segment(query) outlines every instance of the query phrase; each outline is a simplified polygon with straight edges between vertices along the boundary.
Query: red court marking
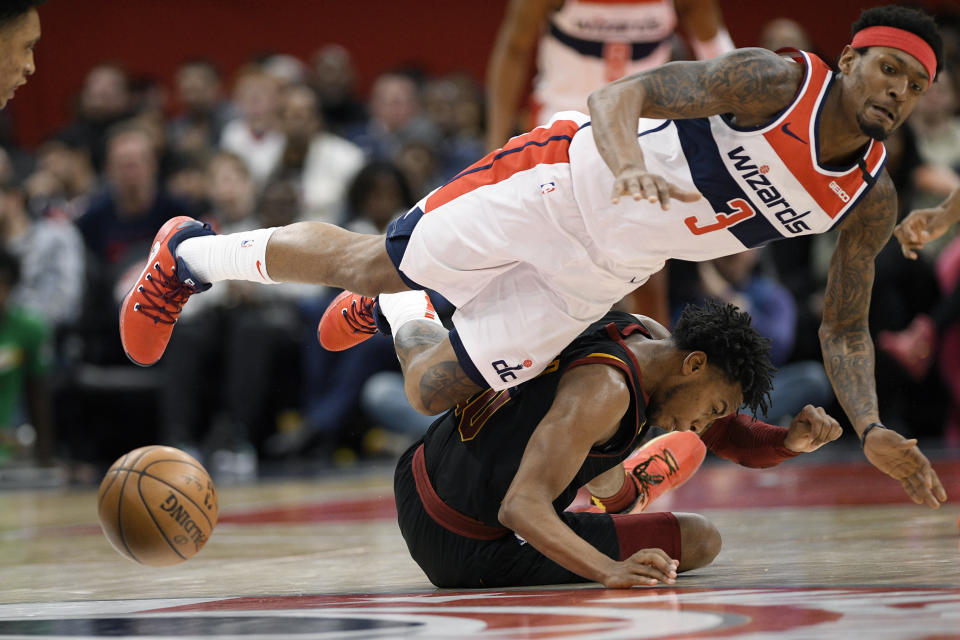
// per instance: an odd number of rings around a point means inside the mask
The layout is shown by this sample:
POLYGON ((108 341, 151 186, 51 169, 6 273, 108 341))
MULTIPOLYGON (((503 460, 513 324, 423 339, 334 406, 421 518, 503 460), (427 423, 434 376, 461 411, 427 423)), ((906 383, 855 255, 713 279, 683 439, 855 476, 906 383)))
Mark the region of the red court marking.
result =
POLYGON ((290 505, 222 514, 217 523, 244 524, 331 522, 368 521, 397 518, 393 495, 359 499, 290 505))
MULTIPOLYGON (((881 473, 866 462, 814 465, 790 461, 771 469, 748 469, 726 461, 715 460, 696 473, 686 484, 655 502, 653 510, 685 510, 711 508, 784 507, 905 504, 910 502, 899 483, 881 473)), ((393 496, 380 496, 367 498, 291 505, 221 514, 219 523, 241 524, 350 522, 355 521, 395 520, 396 513, 393 496)), ((935 461, 934 466, 949 496, 955 500, 960 498, 960 461, 935 461)), ((589 500, 582 491, 574 504, 587 507, 589 500)))
MULTIPOLYGON (((911 504, 899 483, 881 473, 866 462, 817 465, 788 461, 778 467, 764 470, 748 469, 725 461, 713 460, 700 469, 687 483, 654 502, 651 511, 741 508, 911 504)), ((366 498, 297 504, 221 512, 218 524, 247 525, 285 523, 324 523, 396 520, 396 511, 392 494, 366 498)), ((77 536, 100 534, 100 527, 91 523, 24 529, 18 532, 25 537, 77 536)), ((960 499, 960 460, 934 462, 934 466, 952 502, 960 499)), ((576 508, 589 506, 589 496, 582 490, 573 504, 576 508)))
MULTIPOLYGON (((865 622, 902 602, 919 598, 951 608, 960 598, 960 589, 851 587, 672 589, 611 589, 593 588, 519 591, 440 591, 418 593, 243 597, 154 609, 141 613, 205 612, 214 616, 240 611, 262 611, 274 617, 285 611, 329 611, 334 618, 346 609, 367 613, 372 619, 399 613, 422 617, 426 626, 436 615, 483 622, 485 626, 478 636, 538 638, 567 637, 596 637, 597 632, 614 632, 619 637, 631 629, 644 630, 648 620, 658 612, 672 614, 678 622, 703 614, 715 614, 715 624, 699 630, 671 635, 678 638, 730 638, 758 632, 789 632, 816 625, 821 629, 854 627, 862 629, 865 622)), ((885 624, 916 630, 918 621, 886 618, 885 624)))

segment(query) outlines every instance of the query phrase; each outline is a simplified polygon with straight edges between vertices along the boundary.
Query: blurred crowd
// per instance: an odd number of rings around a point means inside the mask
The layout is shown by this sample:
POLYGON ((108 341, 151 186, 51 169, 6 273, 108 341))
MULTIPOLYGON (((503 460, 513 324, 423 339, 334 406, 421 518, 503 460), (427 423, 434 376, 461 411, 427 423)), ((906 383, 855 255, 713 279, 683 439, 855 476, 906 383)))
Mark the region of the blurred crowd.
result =
MULTIPOLYGON (((391 338, 380 336, 344 353, 325 352, 316 342, 316 323, 335 291, 317 286, 222 282, 187 304, 166 354, 157 366, 142 370, 127 361, 118 338, 118 304, 139 272, 155 232, 169 217, 187 214, 209 222, 222 233, 316 219, 371 233, 382 233, 392 219, 485 153, 484 88, 466 73, 435 77, 417 68, 395 68, 377 75, 364 96, 358 88, 349 49, 330 43, 305 60, 283 53, 261 56, 232 71, 200 58, 183 62, 168 85, 131 76, 120 63, 102 62, 87 72, 71 121, 33 150, 0 140, 0 475, 29 466, 81 469, 107 464, 132 447, 158 442, 184 448, 205 462, 216 477, 252 478, 266 461, 304 460, 323 465, 398 453, 430 424, 406 404, 391 338)), ((904 259, 893 240, 878 259, 871 323, 876 345, 882 419, 904 433, 960 447, 960 302, 953 303, 960 273, 960 241, 949 235, 914 262, 904 259)), ((779 422, 808 402, 824 405, 841 418, 823 369, 817 335, 829 254, 836 235, 809 236, 707 263, 670 265, 669 302, 675 316, 686 303, 711 298, 731 301, 751 312, 759 329, 771 338, 778 373, 768 421, 779 422)), ((940 17, 947 46, 947 70, 929 90, 910 119, 887 144, 889 169, 899 190, 901 214, 937 203, 960 185, 960 16, 940 17)), ((783 18, 766 25, 760 42, 736 45, 793 46, 817 52, 817 43, 797 24, 783 18)))

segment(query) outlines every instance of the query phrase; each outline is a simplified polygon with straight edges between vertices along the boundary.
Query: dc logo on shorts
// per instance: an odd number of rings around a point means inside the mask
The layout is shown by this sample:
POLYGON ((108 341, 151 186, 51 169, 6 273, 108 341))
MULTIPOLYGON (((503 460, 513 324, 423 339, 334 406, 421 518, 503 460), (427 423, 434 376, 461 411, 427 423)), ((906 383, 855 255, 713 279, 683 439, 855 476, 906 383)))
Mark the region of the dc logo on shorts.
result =
POLYGON ((518 371, 532 366, 533 364, 531 360, 527 359, 523 363, 512 366, 507 364, 505 360, 499 360, 491 363, 491 364, 503 382, 518 379, 514 371, 518 371))
POLYGON ((250 239, 246 239, 248 240, 243 240, 241 243, 241 248, 248 248, 252 246, 253 246, 255 241, 250 239))
POLYGON ((540 184, 541 193, 546 194, 550 193, 556 190, 556 186, 555 182, 550 181, 552 182, 548 182, 540 184))

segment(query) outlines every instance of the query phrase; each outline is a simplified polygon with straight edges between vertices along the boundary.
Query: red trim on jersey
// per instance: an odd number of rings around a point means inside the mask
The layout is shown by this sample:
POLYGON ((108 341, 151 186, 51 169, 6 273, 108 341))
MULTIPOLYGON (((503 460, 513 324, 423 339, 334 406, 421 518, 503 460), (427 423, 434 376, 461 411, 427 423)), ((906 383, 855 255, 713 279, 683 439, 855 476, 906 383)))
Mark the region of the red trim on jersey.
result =
POLYGON ((479 187, 498 183, 518 173, 542 164, 569 163, 569 147, 573 136, 581 125, 572 120, 559 120, 548 127, 539 127, 528 133, 512 138, 503 148, 492 152, 456 176, 449 182, 435 191, 427 198, 424 210, 427 213, 479 187))
MULTIPOLYGON (((809 53, 805 55, 791 56, 805 65, 808 59, 807 71, 811 78, 803 93, 786 113, 778 118, 777 124, 762 134, 784 164, 823 211, 833 218, 845 211, 850 203, 855 201, 865 183, 860 168, 855 166, 840 175, 830 175, 818 171, 816 165, 816 140, 813 134, 817 115, 818 99, 830 77, 830 69, 821 59, 809 53)), ((864 159, 869 173, 874 176, 885 157, 885 150, 882 144, 872 140, 864 159)))
POLYGON ((412 461, 412 469, 417 491, 426 512, 435 522, 452 533, 468 538, 482 540, 493 540, 501 538, 509 534, 510 530, 504 527, 490 526, 463 514, 444 503, 435 491, 430 482, 425 463, 424 452, 424 446, 422 443, 415 451, 412 461))

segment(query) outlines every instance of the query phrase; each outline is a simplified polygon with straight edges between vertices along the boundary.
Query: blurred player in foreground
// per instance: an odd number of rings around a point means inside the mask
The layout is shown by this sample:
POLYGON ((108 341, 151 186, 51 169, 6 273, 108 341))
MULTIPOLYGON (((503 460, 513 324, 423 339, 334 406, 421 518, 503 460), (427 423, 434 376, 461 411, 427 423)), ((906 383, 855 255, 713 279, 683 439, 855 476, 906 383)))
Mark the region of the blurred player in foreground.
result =
POLYGON ((0 7, 0 109, 4 108, 19 87, 27 83, 27 76, 35 73, 34 50, 41 37, 40 19, 37 9, 46 0, 5 0, 0 7))

